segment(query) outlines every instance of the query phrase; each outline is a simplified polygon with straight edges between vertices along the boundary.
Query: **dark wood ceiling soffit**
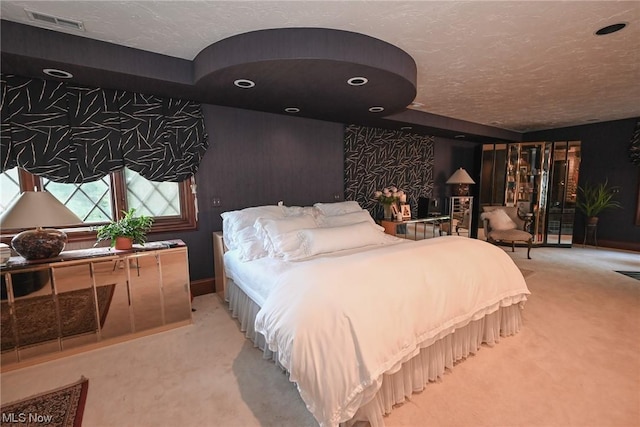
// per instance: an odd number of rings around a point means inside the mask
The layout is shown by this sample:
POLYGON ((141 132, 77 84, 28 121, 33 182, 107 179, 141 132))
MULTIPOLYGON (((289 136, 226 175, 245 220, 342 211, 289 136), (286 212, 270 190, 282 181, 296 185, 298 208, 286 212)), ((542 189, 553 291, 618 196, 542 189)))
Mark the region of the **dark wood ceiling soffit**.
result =
POLYGON ((412 57, 402 50, 386 42, 361 34, 346 31, 320 28, 281 28, 250 32, 233 36, 215 43, 201 51, 194 60, 195 84, 216 104, 283 113, 286 107, 299 107, 301 116, 343 121, 353 120, 374 114, 369 111, 369 107, 381 107, 385 109, 377 115, 387 115, 401 111, 412 102, 416 94, 416 64, 412 57), (254 82, 255 86, 251 88, 240 88, 234 85, 235 79, 246 79, 254 82), (365 77, 369 82, 360 86, 351 86, 346 82, 352 77, 365 77))
POLYGON ((414 133, 452 138, 462 133, 467 141, 488 142, 499 140, 519 140, 520 134, 482 125, 474 124, 405 108, 416 98, 416 62, 404 51, 384 41, 353 32, 318 28, 288 28, 264 30, 237 35, 217 42, 204 49, 191 61, 13 22, 1 20, 1 73, 48 79, 43 73, 43 68, 58 68, 74 74, 71 82, 83 85, 185 99, 211 104, 283 114, 288 106, 301 109, 294 116, 407 131, 414 133), (233 83, 237 78, 255 81, 255 87, 248 89, 238 88, 233 83), (351 77, 367 77, 368 83, 361 86, 350 86, 346 82, 351 77), (377 113, 368 112, 371 106, 383 107, 384 111, 377 113))

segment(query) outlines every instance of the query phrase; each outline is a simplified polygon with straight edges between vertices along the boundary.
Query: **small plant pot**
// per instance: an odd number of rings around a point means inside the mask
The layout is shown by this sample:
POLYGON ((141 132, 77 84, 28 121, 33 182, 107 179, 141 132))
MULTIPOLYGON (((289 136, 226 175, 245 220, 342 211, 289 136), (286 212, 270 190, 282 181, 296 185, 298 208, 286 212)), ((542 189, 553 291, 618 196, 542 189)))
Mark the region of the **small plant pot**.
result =
POLYGON ((120 250, 128 250, 132 249, 132 239, 127 237, 117 237, 116 240, 115 245, 115 249, 120 250))
POLYGON ((593 216, 588 218, 587 223, 590 225, 597 225, 599 218, 600 217, 595 217, 593 216))

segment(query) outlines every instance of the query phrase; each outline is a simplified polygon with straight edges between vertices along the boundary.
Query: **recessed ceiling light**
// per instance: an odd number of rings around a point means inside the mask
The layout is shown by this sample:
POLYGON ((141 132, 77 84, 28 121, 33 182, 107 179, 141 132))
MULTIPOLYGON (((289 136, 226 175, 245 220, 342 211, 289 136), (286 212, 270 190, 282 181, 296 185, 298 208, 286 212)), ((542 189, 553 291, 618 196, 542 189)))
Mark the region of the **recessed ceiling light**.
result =
POLYGON ((409 105, 412 107, 418 108, 423 107, 424 107, 424 104, 419 102, 413 102, 409 105))
POLYGON ((413 129, 412 126, 403 126, 399 129, 402 130, 409 130, 413 129))
POLYGON ((459 139, 464 139, 466 136, 463 134, 457 134, 459 135, 455 135, 454 138, 459 139))
POLYGON ((255 82, 251 81, 253 80, 243 79, 238 79, 234 81, 234 85, 241 88, 251 88, 255 86, 255 82))
POLYGON ((622 22, 624 23, 618 23, 603 27, 595 32, 595 35, 601 36, 603 35, 607 35, 621 30, 626 27, 627 23, 622 22))
POLYGON ((347 80, 347 84, 354 86, 360 86, 364 85, 368 83, 368 79, 365 77, 360 76, 356 77, 353 77, 347 80))
POLYGON ((43 73, 49 76, 57 78, 68 79, 72 78, 73 76, 72 74, 66 71, 57 69, 48 68, 44 69, 43 68, 43 73))
POLYGON ((296 113, 300 112, 300 109, 296 107, 288 107, 284 109, 285 112, 290 113, 296 113))
POLYGON ((384 111, 384 107, 378 106, 373 106, 368 109, 370 111, 368 112, 376 113, 384 111))

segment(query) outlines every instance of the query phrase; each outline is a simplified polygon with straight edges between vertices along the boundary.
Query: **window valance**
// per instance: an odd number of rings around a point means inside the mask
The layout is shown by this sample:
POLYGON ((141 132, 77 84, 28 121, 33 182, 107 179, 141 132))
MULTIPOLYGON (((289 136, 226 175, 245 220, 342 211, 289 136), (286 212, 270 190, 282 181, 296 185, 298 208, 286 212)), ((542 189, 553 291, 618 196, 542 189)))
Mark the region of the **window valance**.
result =
POLYGON ((200 104, 192 101, 166 98, 118 90, 84 87, 69 83, 2 74, 0 78, 0 107, 1 119, 0 140, 1 172, 17 166, 56 182, 77 183, 94 181, 125 166, 137 172, 148 180, 157 181, 180 182, 192 176, 197 170, 201 159, 209 145, 200 104))
POLYGON ((640 167, 640 119, 636 124, 635 130, 633 135, 631 141, 629 152, 630 157, 633 164, 640 167))

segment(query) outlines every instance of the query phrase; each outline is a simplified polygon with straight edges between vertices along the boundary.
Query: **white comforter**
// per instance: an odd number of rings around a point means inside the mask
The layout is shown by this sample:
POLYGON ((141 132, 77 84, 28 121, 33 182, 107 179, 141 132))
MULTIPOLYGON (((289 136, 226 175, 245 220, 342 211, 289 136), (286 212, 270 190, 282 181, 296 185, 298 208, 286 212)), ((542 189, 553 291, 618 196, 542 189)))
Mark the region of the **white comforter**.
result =
POLYGON ((290 373, 290 380, 296 383, 303 400, 321 426, 334 426, 351 418, 357 409, 373 397, 380 387, 383 373, 400 369, 401 364, 438 339, 465 325, 505 306, 526 301, 529 292, 522 275, 508 255, 501 249, 482 241, 463 237, 450 236, 402 244, 336 258, 322 258, 306 261, 304 265, 284 273, 277 281, 256 318, 256 330, 264 335, 271 350, 278 352, 279 361, 290 373))

